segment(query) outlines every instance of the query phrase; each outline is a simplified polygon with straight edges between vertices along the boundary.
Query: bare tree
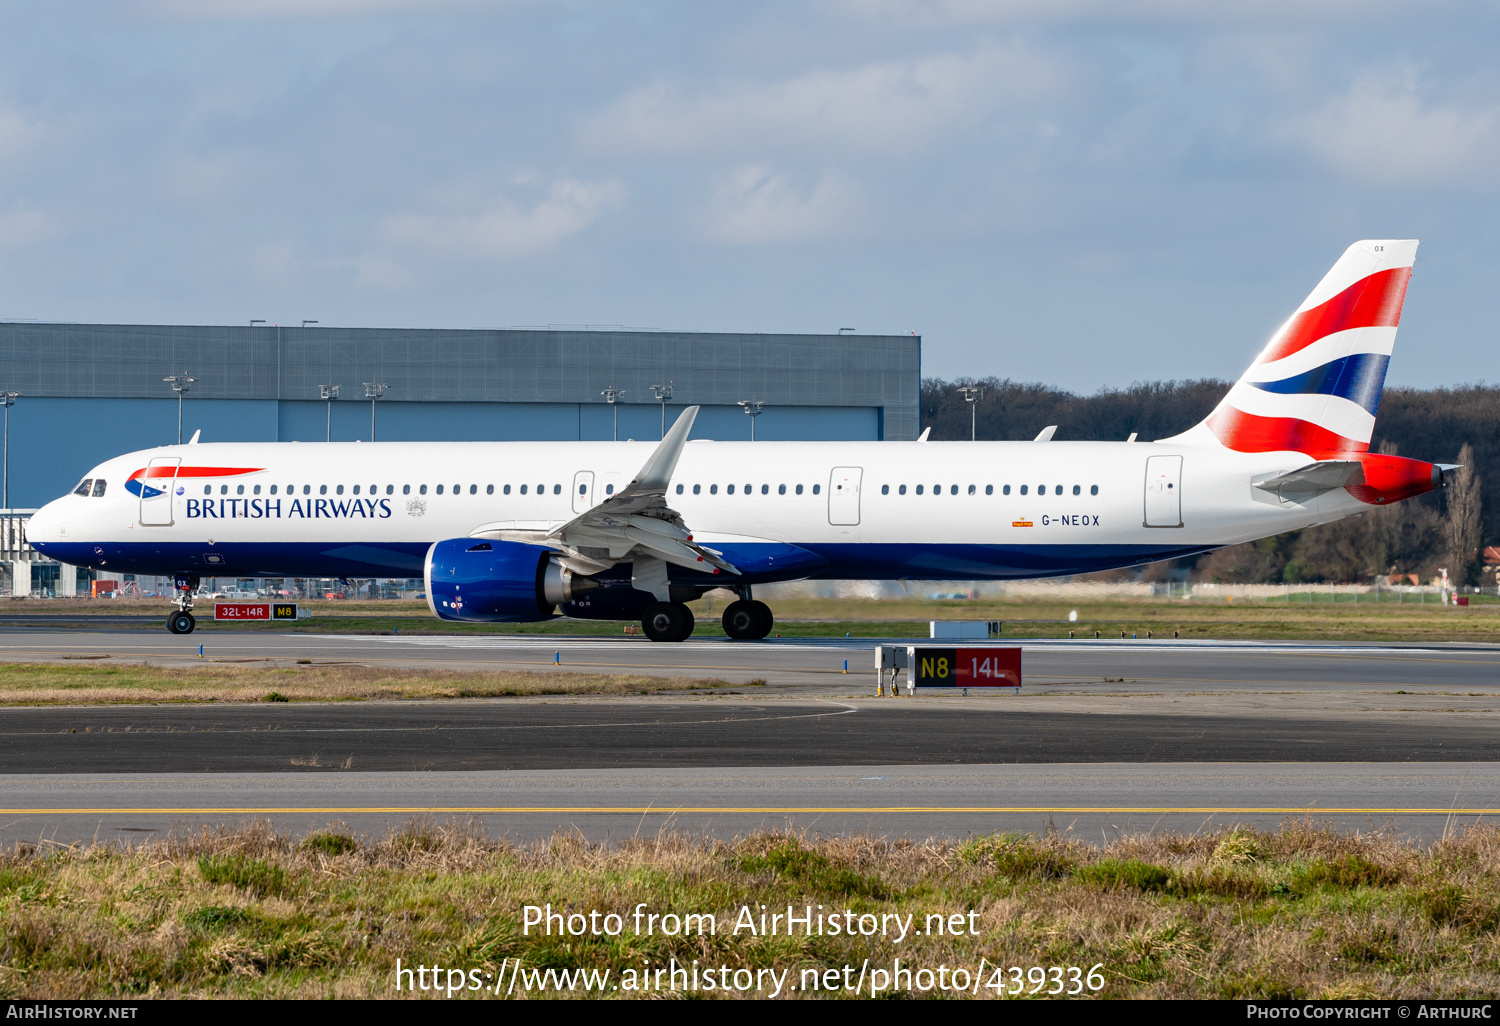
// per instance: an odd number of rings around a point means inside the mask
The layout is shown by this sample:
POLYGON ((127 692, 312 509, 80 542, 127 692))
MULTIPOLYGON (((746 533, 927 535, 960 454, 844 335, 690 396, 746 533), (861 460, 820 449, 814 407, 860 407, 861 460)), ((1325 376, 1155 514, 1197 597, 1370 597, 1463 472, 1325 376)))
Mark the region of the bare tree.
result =
POLYGON ((1446 476, 1448 480, 1446 491, 1447 515, 1444 526, 1450 580, 1457 584, 1467 583, 1477 560, 1480 537, 1481 512, 1480 479, 1474 467, 1474 453, 1471 445, 1465 442, 1458 455, 1459 469, 1446 476))

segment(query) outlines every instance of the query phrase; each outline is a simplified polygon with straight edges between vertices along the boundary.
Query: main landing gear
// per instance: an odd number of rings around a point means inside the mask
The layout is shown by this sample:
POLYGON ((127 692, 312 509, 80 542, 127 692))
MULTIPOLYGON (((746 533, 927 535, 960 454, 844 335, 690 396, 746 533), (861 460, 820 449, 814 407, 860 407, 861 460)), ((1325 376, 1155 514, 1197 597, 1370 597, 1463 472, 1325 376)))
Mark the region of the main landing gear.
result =
POLYGON ((179 609, 170 615, 166 623, 168 631, 174 634, 191 634, 195 629, 196 621, 191 612, 193 605, 192 596, 199 583, 198 577, 174 577, 174 589, 177 594, 175 601, 179 609))
POLYGON ((774 617, 769 607, 764 603, 757 600, 740 599, 727 606, 723 614, 722 622, 724 631, 730 638, 738 640, 758 640, 766 637, 770 632, 774 624, 774 617))
POLYGON ((685 640, 692 634, 695 624, 695 618, 687 606, 681 603, 665 602, 658 601, 647 608, 642 620, 643 632, 654 642, 679 642, 685 640))

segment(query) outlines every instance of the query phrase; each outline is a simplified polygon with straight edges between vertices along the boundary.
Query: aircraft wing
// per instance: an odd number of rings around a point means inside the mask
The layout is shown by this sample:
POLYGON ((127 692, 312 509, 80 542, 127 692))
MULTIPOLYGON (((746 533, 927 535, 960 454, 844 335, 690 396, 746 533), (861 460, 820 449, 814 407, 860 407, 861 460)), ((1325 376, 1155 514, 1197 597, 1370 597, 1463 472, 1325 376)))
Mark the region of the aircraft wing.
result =
POLYGON ((1336 489, 1362 480, 1362 464, 1353 460, 1325 460, 1315 462, 1297 469, 1254 482, 1255 487, 1284 497, 1297 496, 1309 496, 1336 489))
POLYGON ((652 556, 672 564, 692 569, 741 573, 717 551, 697 544, 679 513, 667 506, 667 487, 700 407, 687 407, 630 484, 587 511, 546 534, 546 543, 562 546, 569 554, 598 565, 589 573, 636 555, 652 556))

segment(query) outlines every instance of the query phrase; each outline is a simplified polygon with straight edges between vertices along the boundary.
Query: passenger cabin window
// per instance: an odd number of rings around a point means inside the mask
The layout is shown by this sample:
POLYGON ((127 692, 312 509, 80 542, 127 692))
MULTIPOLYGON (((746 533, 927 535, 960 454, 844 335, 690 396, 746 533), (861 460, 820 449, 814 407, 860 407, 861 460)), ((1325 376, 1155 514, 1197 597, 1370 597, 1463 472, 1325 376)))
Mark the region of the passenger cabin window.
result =
POLYGON ((950 494, 955 495, 959 493, 959 486, 955 484, 950 487, 950 494))
POLYGON ((327 495, 327 485, 319 485, 319 495, 327 495))
POLYGON ((785 495, 787 490, 785 484, 780 484, 778 487, 778 495, 785 495))
POLYGON ((492 484, 488 484, 486 488, 486 495, 493 495, 496 487, 492 484))
POLYGON ((236 494, 240 495, 244 495, 244 485, 237 485, 236 494))
POLYGON ((1003 495, 1011 495, 1011 486, 1007 484, 1003 486, 1002 491, 1003 495))
POLYGON ((1081 486, 1075 484, 1072 489, 1072 494, 1076 496, 1081 494, 1081 486))
POLYGON ((692 491, 695 496, 701 493, 701 484, 694 484, 692 491))
POLYGON ((228 486, 226 483, 225 485, 221 485, 220 494, 223 495, 228 495, 228 486))
POLYGON ((352 488, 352 494, 359 495, 361 490, 359 485, 353 485, 352 488))
POLYGON ((1063 494, 1064 490, 1063 485, 1056 485, 1055 487, 1054 494, 1059 496, 1063 494))
MULTIPOLYGON (((713 494, 717 494, 718 488, 717 484, 711 484, 709 490, 711 495, 713 494)), ((731 490, 732 492, 732 485, 731 490)))
POLYGON ((212 495, 212 489, 211 485, 204 485, 204 495, 212 495))
POLYGON ((511 492, 511 485, 507 484, 503 486, 502 491, 504 495, 509 495, 511 492))
POLYGON ((803 494, 803 485, 797 484, 795 487, 795 494, 799 495, 803 494))
POLYGON ((303 485, 303 494, 308 496, 311 492, 311 485, 303 485))
POLYGON ((729 484, 726 488, 726 493, 732 495, 735 493, 735 485, 729 484))
POLYGON ((968 494, 972 495, 976 494, 976 486, 972 484, 968 486, 968 494))
POLYGON ((520 494, 524 495, 528 494, 528 485, 522 484, 519 490, 520 494))
POLYGON ((1096 485, 1092 485, 1090 491, 1090 495, 1097 496, 1099 493, 1099 487, 1096 485))
POLYGON ((278 490, 278 486, 272 484, 269 489, 269 494, 276 495, 278 490))
POLYGON ((444 494, 444 487, 441 483, 435 486, 435 492, 438 496, 444 494))
POLYGON ((411 485, 407 484, 403 485, 402 492, 403 495, 410 495, 411 485))
POLYGON ((1019 490, 1021 495, 1028 495, 1028 486, 1023 484, 1019 490))
POLYGON ((555 484, 553 487, 553 494, 560 495, 563 487, 559 484, 555 484))
POLYGON ((106 489, 106 479, 95 479, 91 496, 96 497, 100 497, 104 496, 106 489))
POLYGON ((92 479, 84 479, 74 491, 74 494, 86 497, 89 496, 92 484, 92 479))
POLYGON ((820 485, 815 483, 812 487, 812 491, 814 495, 819 494, 820 492, 820 485))
POLYGON ((890 487, 887 483, 881 486, 881 495, 888 495, 890 492, 890 487))
POLYGON ((918 496, 924 494, 924 485, 918 484, 915 488, 915 492, 918 496))
MULTIPOLYGON (((477 494, 478 490, 477 485, 471 484, 470 489, 470 494, 472 495, 477 494)), ((492 485, 491 488, 492 491, 492 485)))
POLYGON ((907 491, 907 486, 903 484, 898 487, 898 495, 905 495, 907 491))
POLYGON ((419 487, 419 494, 423 495, 427 494, 427 485, 421 484, 419 487))
POLYGON ((988 496, 993 495, 994 491, 994 487, 991 483, 991 485, 986 485, 985 494, 988 496))
POLYGON ((675 490, 676 494, 680 495, 684 493, 684 484, 677 484, 675 490))

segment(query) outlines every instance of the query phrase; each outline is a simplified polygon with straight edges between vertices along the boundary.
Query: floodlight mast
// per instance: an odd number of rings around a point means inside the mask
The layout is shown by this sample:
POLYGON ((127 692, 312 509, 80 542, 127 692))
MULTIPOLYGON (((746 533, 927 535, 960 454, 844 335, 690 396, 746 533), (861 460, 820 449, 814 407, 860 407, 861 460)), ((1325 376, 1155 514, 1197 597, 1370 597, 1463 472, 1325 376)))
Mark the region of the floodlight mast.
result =
POLYGON ((738 404, 743 408, 745 413, 751 418, 751 422, 750 441, 755 441, 755 427, 756 419, 763 411, 764 401, 739 401, 738 404))
POLYGON ((672 398, 674 381, 670 381, 664 385, 653 385, 649 386, 655 397, 661 406, 661 439, 665 439, 665 404, 672 398))
POLYGON ((3 446, 3 457, 0 457, 0 508, 9 509, 10 505, 8 497, 8 427, 9 409, 22 394, 16 391, 0 390, 0 405, 4 411, 3 446))
MULTIPOLYGON (((338 398, 340 389, 339 384, 328 384, 326 385, 319 385, 320 395, 327 405, 327 421, 325 441, 331 442, 331 402, 338 398)), ((372 436, 373 434, 373 423, 372 425, 372 436)))
POLYGON ((364 382, 365 396, 371 400, 371 442, 376 441, 376 428, 375 417, 376 401, 382 397, 385 390, 390 386, 386 383, 364 382))
POLYGON ((606 402, 610 404, 613 412, 613 439, 618 442, 618 415, 617 402, 622 399, 626 393, 626 389, 617 389, 612 385, 601 392, 606 402))
POLYGON ((971 441, 977 440, 977 403, 982 399, 985 392, 985 387, 976 385, 971 382, 968 386, 959 386, 958 391, 970 406, 971 410, 971 441))
POLYGON ((167 376, 163 380, 169 384, 176 395, 178 400, 177 433, 177 444, 182 444, 182 427, 183 397, 197 379, 184 373, 180 375, 167 376))

